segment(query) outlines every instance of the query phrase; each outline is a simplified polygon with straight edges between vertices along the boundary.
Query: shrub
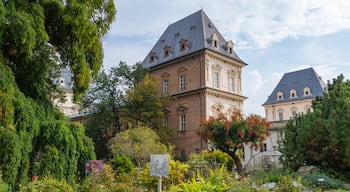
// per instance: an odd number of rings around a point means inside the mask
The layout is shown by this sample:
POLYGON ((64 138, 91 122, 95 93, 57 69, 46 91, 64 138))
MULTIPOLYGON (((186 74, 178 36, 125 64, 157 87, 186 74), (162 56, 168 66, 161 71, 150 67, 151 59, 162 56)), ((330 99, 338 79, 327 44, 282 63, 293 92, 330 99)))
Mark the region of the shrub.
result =
POLYGON ((25 186, 22 186, 20 191, 23 192, 40 192, 44 191, 57 192, 74 192, 73 187, 68 184, 65 180, 58 180, 53 178, 49 176, 47 176, 37 181, 32 182, 25 186))
POLYGON ((179 185, 170 187, 169 191, 172 192, 191 192, 198 191, 219 192, 228 191, 230 184, 230 180, 232 179, 232 175, 229 175, 225 170, 223 166, 219 169, 211 170, 208 178, 204 178, 199 172, 196 176, 192 177, 189 181, 180 183, 179 185))
POLYGON ((119 154, 117 154, 110 162, 113 169, 117 174, 128 173, 132 172, 134 168, 134 166, 131 160, 127 157, 123 155, 119 154))
POLYGON ((260 185, 265 183, 274 182, 278 183, 282 177, 282 176, 286 175, 290 175, 292 176, 290 172, 288 170, 284 169, 279 169, 275 168, 268 171, 258 171, 256 172, 252 175, 253 181, 254 179, 256 183, 260 185))
POLYGON ((8 184, 2 181, 2 176, 0 172, 0 192, 4 191, 8 191, 9 187, 8 184))
POLYGON ((306 174, 302 176, 302 182, 305 186, 314 187, 319 187, 327 189, 338 189, 342 187, 343 185, 342 181, 335 179, 331 178, 328 176, 324 174, 306 174), (321 182, 319 181, 319 179, 323 179, 325 181, 321 182))
POLYGON ((199 154, 194 154, 190 155, 189 160, 186 162, 189 164, 190 168, 190 175, 196 174, 199 170, 201 174, 201 175, 206 177, 210 175, 209 174, 210 170, 219 168, 223 166, 227 167, 227 170, 231 171, 233 167, 233 161, 231 157, 226 153, 223 152, 219 150, 209 151, 205 150, 207 151, 203 151, 199 154))

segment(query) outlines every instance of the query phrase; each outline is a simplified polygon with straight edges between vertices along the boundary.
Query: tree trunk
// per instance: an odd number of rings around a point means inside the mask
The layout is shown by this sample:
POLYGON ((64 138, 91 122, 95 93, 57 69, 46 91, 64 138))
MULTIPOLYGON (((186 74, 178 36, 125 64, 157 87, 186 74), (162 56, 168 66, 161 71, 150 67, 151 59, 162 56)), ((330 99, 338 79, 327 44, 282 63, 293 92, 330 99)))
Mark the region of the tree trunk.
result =
POLYGON ((240 159, 236 154, 234 150, 233 153, 231 150, 228 154, 231 156, 236 166, 238 174, 242 177, 245 177, 245 174, 243 168, 242 163, 240 159))

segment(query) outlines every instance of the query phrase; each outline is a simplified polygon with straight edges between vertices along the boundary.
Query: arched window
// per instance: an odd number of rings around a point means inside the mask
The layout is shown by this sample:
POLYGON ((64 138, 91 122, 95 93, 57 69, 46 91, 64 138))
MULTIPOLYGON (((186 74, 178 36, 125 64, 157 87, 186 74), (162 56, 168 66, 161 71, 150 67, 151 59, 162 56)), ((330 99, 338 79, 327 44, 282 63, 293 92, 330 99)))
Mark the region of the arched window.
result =
POLYGON ((156 62, 157 59, 156 52, 152 51, 149 56, 150 60, 149 59, 149 63, 152 63, 156 62))
POLYGON ((166 45, 166 47, 165 45, 163 49, 164 51, 164 58, 170 57, 172 54, 171 46, 166 45))
POLYGON ((227 40, 226 46, 227 52, 230 54, 234 53, 233 52, 233 45, 234 45, 232 41, 230 39, 228 42, 227 40))
POLYGON ((218 40, 219 40, 218 36, 214 33, 211 38, 211 43, 212 47, 217 48, 218 48, 218 40))
POLYGON ((296 98, 297 96, 296 90, 295 89, 291 89, 293 90, 290 90, 290 98, 296 98))
POLYGON ((308 96, 311 95, 311 92, 309 87, 305 87, 304 90, 304 96, 308 96))
POLYGON ((277 100, 283 100, 283 93, 282 92, 278 92, 277 95, 277 100))
POLYGON ((179 42, 180 46, 180 50, 181 52, 186 51, 187 51, 189 46, 188 45, 188 40, 184 39, 181 39, 179 42))

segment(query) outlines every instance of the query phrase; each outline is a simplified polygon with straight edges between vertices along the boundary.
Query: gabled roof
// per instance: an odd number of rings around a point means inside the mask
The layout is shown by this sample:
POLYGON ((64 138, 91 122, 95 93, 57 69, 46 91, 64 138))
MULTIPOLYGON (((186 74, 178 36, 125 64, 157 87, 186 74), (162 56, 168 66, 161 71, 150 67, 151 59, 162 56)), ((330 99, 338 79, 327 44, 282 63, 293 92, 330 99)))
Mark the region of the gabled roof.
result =
POLYGON ((286 73, 285 73, 280 81, 267 100, 263 105, 273 104, 307 99, 314 98, 317 96, 323 96, 324 92, 326 92, 327 88, 326 84, 322 81, 321 77, 317 74, 313 68, 308 68, 302 70, 286 73), (310 88, 310 95, 304 95, 304 88, 310 88), (290 91, 294 89, 296 92, 296 97, 291 98, 290 91), (278 94, 280 91, 283 95, 283 99, 278 99, 278 94))
POLYGON ((245 64, 238 56, 233 49, 233 45, 232 41, 226 41, 202 9, 168 26, 155 45, 146 57, 142 63, 142 66, 147 67, 151 67, 162 64, 169 61, 185 56, 203 49, 209 49, 220 54, 221 54, 245 64), (213 37, 217 43, 217 47, 213 47, 213 37), (170 50, 169 55, 165 56, 165 50, 170 50), (230 45, 232 47, 231 54, 229 49, 230 45), (185 42, 185 49, 181 46, 185 42), (153 57, 153 61, 151 61, 151 57, 153 57))

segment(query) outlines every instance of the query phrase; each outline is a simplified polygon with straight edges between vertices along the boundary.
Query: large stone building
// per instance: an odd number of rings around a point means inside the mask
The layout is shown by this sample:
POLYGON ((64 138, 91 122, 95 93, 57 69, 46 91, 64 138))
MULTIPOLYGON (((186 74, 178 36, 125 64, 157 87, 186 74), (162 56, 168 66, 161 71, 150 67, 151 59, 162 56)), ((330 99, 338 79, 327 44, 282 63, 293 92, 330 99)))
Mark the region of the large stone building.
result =
POLYGON ((269 159, 277 161, 277 159, 271 159, 274 154, 278 155, 275 152, 278 147, 278 143, 283 137, 283 129, 288 121, 296 115, 299 114, 305 113, 312 109, 312 101, 317 97, 323 96, 323 95, 327 90, 327 86, 313 68, 308 68, 306 69, 285 73, 267 100, 262 106, 264 107, 267 120, 271 122, 271 127, 269 128, 270 134, 264 145, 263 152, 261 155, 270 156, 269 159))
POLYGON ((241 76, 242 68, 247 65, 238 57, 234 50, 234 43, 230 40, 226 41, 202 9, 170 25, 161 36, 144 60, 142 66, 150 68, 151 75, 155 77, 160 84, 159 92, 170 95, 175 99, 166 108, 164 122, 169 127, 175 129, 175 134, 171 141, 175 146, 175 152, 177 156, 185 157, 192 153, 198 153, 202 150, 207 148, 207 143, 198 136, 196 132, 202 119, 206 119, 210 116, 215 116, 221 112, 229 114, 233 110, 243 110, 243 101, 247 98, 242 95, 241 76))

